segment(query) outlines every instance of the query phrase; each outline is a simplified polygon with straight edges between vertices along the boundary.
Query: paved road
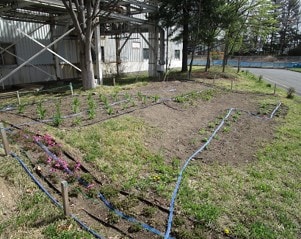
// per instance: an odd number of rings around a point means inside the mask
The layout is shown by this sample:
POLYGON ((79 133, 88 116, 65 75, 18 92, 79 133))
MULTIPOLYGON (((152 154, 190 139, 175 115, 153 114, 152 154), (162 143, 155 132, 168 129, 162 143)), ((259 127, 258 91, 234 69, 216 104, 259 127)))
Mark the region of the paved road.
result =
POLYGON ((276 85, 287 89, 291 87, 295 88, 297 94, 301 96, 301 73, 291 71, 282 69, 273 69, 253 68, 247 68, 243 70, 247 70, 252 73, 256 75, 262 75, 265 80, 274 84, 278 84, 276 85))

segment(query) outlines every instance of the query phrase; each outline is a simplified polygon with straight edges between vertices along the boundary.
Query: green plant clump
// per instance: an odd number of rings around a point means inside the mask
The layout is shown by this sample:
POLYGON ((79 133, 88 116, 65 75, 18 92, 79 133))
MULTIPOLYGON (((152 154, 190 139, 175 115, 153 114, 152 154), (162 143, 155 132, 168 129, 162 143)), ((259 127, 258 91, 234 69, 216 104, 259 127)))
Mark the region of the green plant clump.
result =
POLYGON ((42 120, 45 119, 46 114, 46 110, 43 106, 41 100, 39 103, 38 101, 37 108, 37 113, 38 119, 42 120))
POLYGON ((294 98, 294 95, 296 91, 295 92, 295 88, 291 87, 287 90, 287 98, 290 99, 294 98))
POLYGON ((63 122, 63 120, 61 112, 61 103, 60 101, 56 103, 55 106, 55 113, 53 117, 53 125, 57 127, 63 122))

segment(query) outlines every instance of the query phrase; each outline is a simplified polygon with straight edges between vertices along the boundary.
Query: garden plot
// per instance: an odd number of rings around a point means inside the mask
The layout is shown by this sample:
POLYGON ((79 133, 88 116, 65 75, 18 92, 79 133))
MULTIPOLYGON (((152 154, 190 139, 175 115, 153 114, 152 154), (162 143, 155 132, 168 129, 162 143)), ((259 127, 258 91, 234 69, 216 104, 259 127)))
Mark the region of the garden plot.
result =
MULTIPOLYGON (((269 115, 275 104, 269 104, 264 112, 258 102, 267 96, 250 94, 238 94, 211 88, 195 82, 157 82, 130 89, 119 89, 111 93, 93 92, 86 95, 64 96, 58 99, 42 100, 34 104, 26 105, 22 112, 16 108, 15 110, 1 113, 1 119, 22 128, 21 133, 16 133, 13 140, 27 155, 27 160, 38 175, 48 183, 49 190, 59 191, 59 182, 66 179, 71 185, 71 192, 74 213, 79 214, 94 226, 105 233, 127 238, 152 238, 161 237, 165 230, 170 198, 180 169, 184 162, 200 145, 204 144, 229 108, 236 108, 245 110, 259 116, 269 115), (103 193, 113 208, 137 220, 131 223, 117 215, 100 200, 92 204, 98 196, 98 191, 103 193), (52 159, 36 142, 42 142, 59 160, 52 159), (94 213, 102 222, 100 227, 91 219, 87 219, 87 212, 94 213), (158 230, 158 235, 143 227, 143 222, 158 230), (70 157, 64 151, 69 151, 70 157), (70 172, 65 173, 67 167, 70 172)), ((250 117, 250 115, 239 113, 232 116, 207 150, 196 158, 193 168, 197 170, 196 164, 203 163, 221 162, 225 164, 239 164, 251 161, 257 148, 270 140, 273 136, 273 124, 269 121, 250 117)), ((183 182, 183 189, 180 193, 179 202, 176 206, 175 219, 172 235, 179 239, 189 232, 195 237, 206 234, 216 233, 209 226, 216 216, 214 205, 204 216, 195 213, 205 208, 198 208, 196 199, 196 205, 185 203, 195 200, 187 197, 185 190, 193 194, 196 179, 202 175, 196 174, 183 182)))

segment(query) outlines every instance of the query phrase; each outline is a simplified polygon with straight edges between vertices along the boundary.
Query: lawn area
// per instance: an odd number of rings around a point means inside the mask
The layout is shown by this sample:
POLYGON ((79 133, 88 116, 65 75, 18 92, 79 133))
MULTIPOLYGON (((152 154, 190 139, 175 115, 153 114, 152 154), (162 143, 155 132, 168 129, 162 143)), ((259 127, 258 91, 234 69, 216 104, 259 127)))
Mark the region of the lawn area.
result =
MULTIPOLYGON (((97 188, 117 209, 157 229, 164 234, 167 226, 166 222, 171 211, 160 210, 160 206, 168 210, 180 171, 191 155, 207 142, 214 131, 223 120, 230 108, 235 108, 204 150, 192 158, 184 171, 175 200, 175 210, 172 218, 171 237, 182 239, 217 238, 292 239, 301 237, 301 100, 299 96, 288 98, 285 90, 277 89, 275 93, 271 85, 247 72, 238 73, 230 67, 225 74, 218 68, 212 68, 208 74, 199 68, 194 70, 191 81, 182 80, 187 76, 172 71, 167 82, 148 82, 144 77, 140 83, 137 79, 131 84, 111 86, 101 86, 94 91, 86 92, 77 89, 73 97, 67 96, 42 95, 35 101, 31 96, 22 100, 29 103, 22 112, 14 111, 2 113, 1 120, 11 123, 12 113, 16 124, 24 124, 24 120, 35 120, 25 129, 52 135, 62 148, 74 156, 91 174, 100 182, 97 188), (46 123, 40 124, 39 114, 44 109, 46 123), (281 105, 273 118, 268 118, 280 101, 281 105), (51 119, 52 115, 56 115, 56 126, 51 119), (51 102, 60 97, 60 104, 51 102), (141 198, 150 202, 147 206, 141 198), (64 118, 60 114, 69 116, 64 118)), ((4 195, 0 199, 0 238, 94 238, 80 227, 72 220, 64 218, 62 210, 55 207, 30 179, 14 158, 1 156, 0 181, 4 195)), ((152 234, 138 223, 132 226, 105 208, 94 197, 87 197, 85 189, 79 189, 79 194, 72 199, 74 213, 85 221, 88 226, 106 238, 163 238, 162 234, 152 234), (83 213, 81 207, 96 213, 105 223, 96 222, 83 213)), ((22 142, 15 139, 11 140, 12 150, 20 155, 34 172, 37 167, 49 167, 45 162, 41 163, 40 153, 22 142), (26 155, 37 157, 31 161, 26 155)), ((59 197, 50 187, 50 192, 59 197)))

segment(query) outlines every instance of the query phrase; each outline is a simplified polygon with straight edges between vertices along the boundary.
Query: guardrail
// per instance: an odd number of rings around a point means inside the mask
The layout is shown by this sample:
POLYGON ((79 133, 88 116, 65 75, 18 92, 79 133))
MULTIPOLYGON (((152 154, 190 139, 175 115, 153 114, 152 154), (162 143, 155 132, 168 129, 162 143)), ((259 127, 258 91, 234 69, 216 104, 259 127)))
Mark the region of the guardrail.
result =
MULTIPOLYGON (((240 65, 240 67, 259 68, 301 68, 301 62, 263 62, 259 61, 253 62, 241 61, 240 64, 238 60, 228 60, 228 61, 227 65, 235 67, 237 67, 239 63, 240 65)), ((193 63, 193 65, 198 65, 205 66, 206 64, 206 60, 194 60, 193 63)), ((212 63, 212 65, 222 65, 222 60, 213 60, 212 63)))

